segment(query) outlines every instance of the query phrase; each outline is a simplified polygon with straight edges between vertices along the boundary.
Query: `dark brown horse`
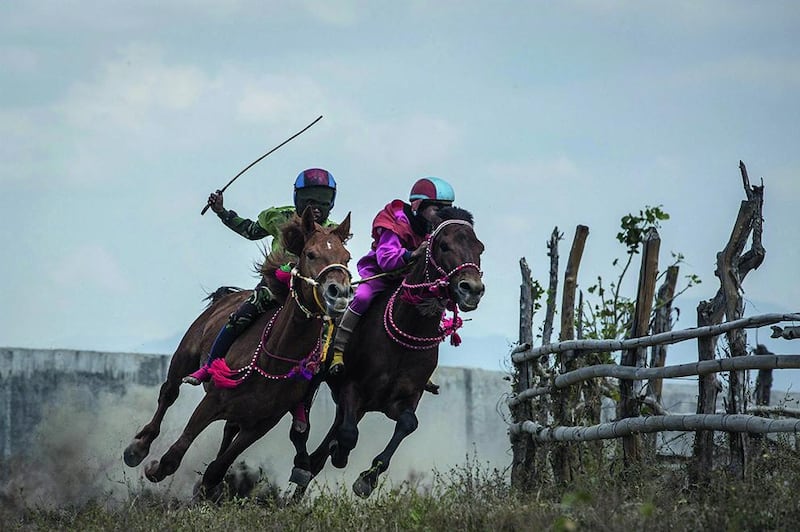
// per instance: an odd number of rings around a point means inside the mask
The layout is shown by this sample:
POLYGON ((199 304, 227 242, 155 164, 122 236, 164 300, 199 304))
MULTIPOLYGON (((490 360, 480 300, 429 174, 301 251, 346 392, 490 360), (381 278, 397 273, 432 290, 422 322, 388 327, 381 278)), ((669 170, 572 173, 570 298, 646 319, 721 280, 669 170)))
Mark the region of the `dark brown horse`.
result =
POLYGON ((342 468, 347 464, 348 456, 357 443, 359 422, 368 411, 381 412, 396 422, 394 432, 385 449, 373 460, 371 468, 361 473, 353 487, 356 494, 366 498, 377 485, 378 476, 388 468, 390 460, 403 439, 417 428, 418 422, 415 412, 427 382, 438 364, 438 345, 462 324, 457 310, 470 311, 477 307, 485 289, 480 268, 480 259, 484 246, 474 233, 471 213, 450 206, 438 212, 443 220, 429 237, 426 258, 414 264, 396 290, 388 290, 377 296, 354 330, 345 353, 346 369, 345 376, 327 380, 337 407, 334 421, 327 435, 307 460, 296 460, 291 480, 297 484, 294 498, 299 499, 312 478, 320 472, 329 457, 335 467, 342 468), (444 319, 447 310, 454 312, 451 319, 444 319), (301 466, 305 461, 309 469, 303 470, 301 466))
MULTIPOLYGON (((238 337, 228 352, 223 365, 219 359, 212 367, 215 383, 227 380, 227 387, 206 384, 206 394, 194 411, 181 436, 160 459, 145 466, 145 475, 150 481, 157 482, 174 473, 193 440, 213 421, 226 420, 221 446, 216 458, 207 468, 202 480, 201 494, 208 496, 219 486, 228 468, 243 451, 267 432, 294 406, 307 399, 311 385, 308 379, 317 369, 325 325, 330 324, 330 319, 341 314, 352 296, 349 271, 346 266, 351 256, 343 245, 350 236, 350 214, 336 229, 324 228, 314 222, 311 210, 307 209, 302 218, 297 218, 283 228, 282 237, 286 250, 298 257, 289 287, 275 279, 274 272, 285 261, 286 257, 270 257, 262 267, 262 273, 270 280, 273 293, 286 301, 281 307, 266 312, 238 337), (227 372, 227 368, 236 368, 242 371, 227 372)), ((201 357, 208 353, 215 336, 233 310, 250 295, 250 291, 241 291, 224 296, 203 312, 189 328, 172 358, 166 382, 162 385, 155 416, 135 437, 124 453, 125 463, 134 468, 147 456, 152 442, 158 435, 165 412, 177 398, 182 377, 199 367, 201 357)))

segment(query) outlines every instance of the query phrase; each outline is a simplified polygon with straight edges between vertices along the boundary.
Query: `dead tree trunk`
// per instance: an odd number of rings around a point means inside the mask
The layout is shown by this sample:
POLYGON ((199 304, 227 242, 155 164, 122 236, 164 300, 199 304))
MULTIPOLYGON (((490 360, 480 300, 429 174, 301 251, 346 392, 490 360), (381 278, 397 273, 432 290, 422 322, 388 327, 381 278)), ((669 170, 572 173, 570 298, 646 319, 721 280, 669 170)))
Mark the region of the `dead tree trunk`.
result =
MULTIPOLYGON (((650 332, 654 335, 664 333, 672 330, 672 304, 675 294, 679 270, 677 265, 668 266, 664 281, 657 291, 653 321, 650 332)), ((663 379, 652 379, 648 381, 645 395, 647 404, 654 413, 661 414, 665 411, 662 404, 663 379)), ((667 343, 652 346, 649 368, 661 368, 665 366, 668 347, 667 343)), ((658 433, 654 433, 645 436, 646 445, 649 453, 655 455, 657 448, 658 433)))
MULTIPOLYGON (((528 434, 521 432, 511 436, 513 452, 511 478, 512 486, 521 491, 526 492, 533 489, 537 475, 535 459, 536 455, 535 444, 528 434)), ((519 345, 530 349, 533 339, 532 328, 533 304, 531 272, 526 260, 522 257, 520 264, 522 278, 520 301, 519 345)), ((534 359, 517 365, 513 392, 518 395, 523 391, 533 387, 536 372, 534 367, 539 362, 534 359)), ((514 423, 522 423, 533 418, 532 400, 525 400, 511 408, 511 415, 514 423)))
MULTIPOLYGON (((659 289, 656 296, 656 306, 651 333, 656 334, 672 331, 672 304, 678 279, 679 269, 678 265, 672 265, 667 270, 664 282, 659 289)), ((650 368, 665 367, 668 344, 661 344, 651 347, 650 368)), ((663 380, 655 379, 648 382, 647 395, 653 398, 656 402, 661 403, 662 397, 663 380)))
MULTIPOLYGON (((762 211, 763 203, 763 188, 756 191, 756 187, 751 187, 744 163, 740 162, 740 169, 747 200, 742 202, 728 245, 718 254, 716 274, 720 279, 725 298, 725 316, 727 321, 739 320, 744 314, 742 279, 739 263, 742 258, 742 252, 752 232, 753 246, 762 247, 758 266, 763 260, 763 248, 761 244, 762 211)), ((729 387, 727 397, 726 413, 737 414, 746 412, 746 381, 744 372, 733 371, 729 375, 729 387)), ((730 467, 732 471, 741 477, 745 474, 747 455, 747 435, 743 433, 729 433, 730 467)), ((746 335, 744 330, 738 329, 726 333, 730 357, 747 356, 746 335)))
MULTIPOLYGON (((550 259, 549 276, 545 314, 542 332, 542 346, 549 345, 552 339, 553 325, 555 314, 558 285, 559 252, 558 243, 563 237, 563 233, 559 233, 558 227, 555 227, 547 243, 547 255, 550 259)), ((538 399, 536 412, 537 420, 542 426, 547 426, 553 418, 553 410, 552 397, 548 394, 544 394, 538 399)), ((551 464, 550 457, 550 448, 546 446, 537 446, 536 453, 536 462, 539 469, 544 474, 547 465, 551 464)), ((541 358, 538 367, 552 372, 552 355, 547 355, 541 358)), ((552 375, 540 374, 539 386, 544 387, 552 384, 552 375)), ((551 466, 550 471, 554 471, 551 466)))
MULTIPOLYGON (((721 286, 714 298, 698 305, 698 326, 720 324, 724 315, 730 321, 742 316, 743 310, 741 293, 743 280, 750 271, 759 267, 765 256, 762 239, 763 186, 751 186, 744 163, 740 161, 739 165, 747 199, 741 203, 738 215, 729 240, 722 252, 718 253, 716 274, 720 279, 721 286), (746 253, 741 254, 751 235, 751 247, 746 253)), ((692 468, 693 480, 698 483, 707 480, 713 464, 713 434, 698 432, 695 439, 694 463, 692 468)), ((744 394, 745 381, 739 373, 731 372, 726 408, 729 413, 740 413, 745 411, 744 394)), ((714 413, 716 405, 715 378, 700 378, 697 414, 714 413)), ((745 471, 745 450, 744 435, 732 433, 729 438, 730 466, 737 474, 743 475, 745 471)), ((726 333, 731 356, 746 356, 746 337, 743 331, 726 333)), ((712 360, 715 354, 715 339, 698 339, 699 360, 712 360)))

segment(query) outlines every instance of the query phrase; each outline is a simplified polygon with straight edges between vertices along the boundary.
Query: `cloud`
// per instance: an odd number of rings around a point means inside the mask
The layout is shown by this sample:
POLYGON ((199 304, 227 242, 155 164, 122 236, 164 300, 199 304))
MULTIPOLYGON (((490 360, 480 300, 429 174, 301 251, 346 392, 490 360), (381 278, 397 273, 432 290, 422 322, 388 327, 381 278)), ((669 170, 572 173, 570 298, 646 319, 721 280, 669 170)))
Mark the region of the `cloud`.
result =
POLYGON ((310 116, 309 107, 309 102, 313 102, 318 109, 335 107, 327 102, 328 98, 323 86, 316 80, 309 76, 278 75, 254 77, 246 72, 239 72, 239 78, 245 80, 239 84, 243 87, 236 94, 236 118, 245 123, 266 123, 275 122, 296 123, 298 116, 310 116))
POLYGON ((65 293, 84 292, 88 290, 98 290, 110 299, 131 292, 131 286, 113 255, 101 246, 89 244, 78 247, 66 256, 57 261, 59 267, 50 273, 50 277, 58 293, 65 293))
POLYGON ((544 184, 550 182, 560 182, 568 179, 573 182, 577 179, 589 177, 580 171, 576 162, 563 154, 553 158, 512 162, 498 162, 491 165, 487 170, 487 174, 504 181, 511 185, 522 185, 529 187, 536 183, 544 184))
POLYGON ((188 109, 197 103, 202 93, 208 90, 211 82, 199 69, 189 66, 166 65, 157 47, 139 45, 130 45, 124 49, 116 60, 106 63, 96 78, 88 82, 81 82, 73 86, 66 98, 59 106, 68 124, 86 130, 117 128, 130 131, 140 130, 163 119, 163 114, 188 109))
POLYGON ((461 142, 462 134, 456 127, 441 117, 421 114, 412 114, 408 116, 373 122, 350 128, 343 145, 353 155, 384 168, 394 166, 408 167, 410 165, 418 171, 427 174, 433 168, 441 167, 447 159, 453 156, 461 142))

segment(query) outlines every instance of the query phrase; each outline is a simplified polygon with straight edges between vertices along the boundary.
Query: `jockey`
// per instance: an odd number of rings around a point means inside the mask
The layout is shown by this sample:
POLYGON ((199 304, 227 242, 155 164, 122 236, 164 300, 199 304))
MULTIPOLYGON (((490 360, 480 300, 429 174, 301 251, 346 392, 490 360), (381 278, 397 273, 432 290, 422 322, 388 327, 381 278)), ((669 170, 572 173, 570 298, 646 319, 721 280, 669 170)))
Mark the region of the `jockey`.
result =
MULTIPOLYGON (((435 177, 426 177, 416 181, 410 191, 409 204, 397 198, 388 204, 378 213, 373 222, 372 233, 373 241, 370 252, 358 261, 357 266, 361 279, 402 268, 424 254, 427 246, 426 238, 438 220, 437 214, 440 208, 452 205, 454 198, 453 187, 445 180, 435 177)), ((353 299, 340 319, 333 343, 333 353, 329 373, 335 376, 341 374, 344 368, 343 354, 351 333, 374 297, 391 285, 392 281, 382 276, 365 281, 358 285, 353 299)), ((429 382, 426 388, 436 394, 439 387, 429 382)))
MULTIPOLYGON (((317 168, 303 170, 297 177, 294 184, 294 206, 272 207, 261 212, 256 221, 240 217, 235 211, 223 208, 223 194, 219 190, 211 194, 208 199, 208 204, 226 226, 242 236, 251 240, 259 240, 268 236, 272 237, 270 254, 283 251, 280 235, 281 228, 296 212, 299 216, 307 207, 311 208, 316 222, 326 227, 336 225, 327 218, 335 202, 337 186, 332 174, 326 170, 317 168)), ((230 315, 227 322, 219 332, 211 348, 208 360, 198 370, 183 378, 182 382, 197 385, 210 379, 209 367, 214 359, 224 357, 236 338, 259 316, 264 313, 275 299, 263 278, 253 290, 253 294, 230 315)))

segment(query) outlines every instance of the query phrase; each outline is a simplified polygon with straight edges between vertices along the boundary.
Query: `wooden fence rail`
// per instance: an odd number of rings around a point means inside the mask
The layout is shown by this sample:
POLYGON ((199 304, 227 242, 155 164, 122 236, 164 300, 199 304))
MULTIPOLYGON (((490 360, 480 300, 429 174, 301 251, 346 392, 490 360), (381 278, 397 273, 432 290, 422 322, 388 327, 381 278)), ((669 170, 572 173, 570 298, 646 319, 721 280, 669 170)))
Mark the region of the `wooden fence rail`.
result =
POLYGON ((513 433, 528 432, 535 441, 544 442, 591 441, 605 439, 613 439, 640 433, 649 433, 665 431, 692 431, 705 430, 754 433, 783 433, 800 432, 800 420, 776 420, 747 414, 687 414, 685 415, 666 415, 626 418, 616 422, 604 423, 587 427, 546 427, 531 421, 527 421, 512 425, 510 429, 513 433))

